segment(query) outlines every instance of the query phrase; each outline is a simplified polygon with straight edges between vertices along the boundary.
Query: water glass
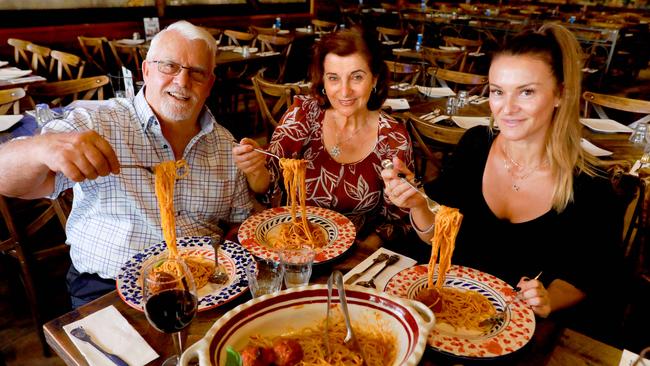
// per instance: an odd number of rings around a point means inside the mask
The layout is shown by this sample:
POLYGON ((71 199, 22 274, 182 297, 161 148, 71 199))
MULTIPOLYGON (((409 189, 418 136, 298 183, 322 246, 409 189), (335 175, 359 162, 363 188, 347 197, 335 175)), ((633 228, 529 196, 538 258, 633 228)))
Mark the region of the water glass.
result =
POLYGON ((635 144, 645 144, 646 142, 646 136, 648 133, 648 124, 646 123, 638 123, 634 131, 631 135, 629 139, 629 141, 635 144))
POLYGON ((38 127, 42 127, 50 121, 54 119, 54 115, 50 109, 48 105, 48 104, 43 103, 41 104, 37 104, 35 107, 35 117, 38 127))
POLYGON ((304 247, 299 249, 287 249, 279 251, 280 259, 285 268, 284 281, 287 288, 303 286, 308 285, 310 277, 312 272, 312 268, 315 252, 311 247, 304 247))
POLYGON ((458 98, 454 97, 449 97, 447 101, 446 108, 446 113, 448 116, 452 116, 456 114, 458 110, 458 98))
POLYGON ((266 294, 270 294, 279 291, 282 285, 282 281, 284 274, 284 268, 281 262, 275 262, 271 260, 260 259, 244 269, 248 280, 250 290, 253 297, 259 297, 266 294))
POLYGON ((468 103, 468 98, 469 96, 468 91, 464 90, 463 91, 459 91, 458 102, 458 108, 464 108, 468 103))
POLYGON ((244 45, 242 49, 242 55, 245 59, 246 58, 250 56, 250 50, 248 45, 244 45))

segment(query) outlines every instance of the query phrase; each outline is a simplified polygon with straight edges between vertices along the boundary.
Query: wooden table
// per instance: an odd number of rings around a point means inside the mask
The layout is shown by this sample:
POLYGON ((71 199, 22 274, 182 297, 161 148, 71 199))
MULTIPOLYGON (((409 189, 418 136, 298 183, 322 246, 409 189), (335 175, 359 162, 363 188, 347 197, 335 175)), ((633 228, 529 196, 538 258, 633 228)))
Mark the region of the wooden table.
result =
MULTIPOLYGON (((591 365, 595 364, 610 365, 618 364, 622 351, 594 340, 581 334, 568 330, 558 329, 556 324, 549 320, 543 320, 538 322, 533 340, 523 349, 507 360, 508 364, 517 365, 591 365)), ((85 359, 63 330, 63 326, 78 320, 112 304, 143 337, 160 356, 148 365, 157 365, 172 354, 174 349, 170 335, 158 332, 148 322, 144 314, 130 307, 120 299, 116 290, 76 310, 59 317, 45 324, 44 329, 47 342, 68 365, 88 366, 85 359)), ((215 321, 227 311, 250 299, 250 294, 246 293, 238 298, 218 308, 199 313, 188 328, 184 332, 185 341, 184 349, 202 338, 215 321)), ((324 265, 314 268, 313 283, 325 283, 332 269, 337 269, 345 272, 359 263, 375 249, 361 249, 355 245, 345 257, 329 265, 324 265)), ((426 350, 420 365, 431 366, 453 364, 463 364, 464 360, 445 356, 432 350, 426 350)), ((499 359, 493 364, 504 365, 504 359, 499 359)))
POLYGON ((20 87, 25 87, 29 85, 34 84, 43 83, 47 81, 47 79, 41 76, 37 75, 29 75, 24 77, 14 79, 6 80, 0 80, 0 89, 8 89, 20 87))

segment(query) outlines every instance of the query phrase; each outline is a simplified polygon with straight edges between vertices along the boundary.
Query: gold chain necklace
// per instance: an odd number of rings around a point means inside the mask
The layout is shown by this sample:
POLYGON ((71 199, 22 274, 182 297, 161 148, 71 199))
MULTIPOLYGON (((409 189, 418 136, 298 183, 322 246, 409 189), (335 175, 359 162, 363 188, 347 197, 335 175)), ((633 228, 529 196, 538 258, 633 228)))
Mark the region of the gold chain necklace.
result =
MULTIPOLYGON (((340 131, 336 129, 336 137, 335 135, 336 142, 333 147, 329 150, 330 154, 332 157, 337 158, 341 153, 341 149, 342 145, 346 143, 359 132, 359 131, 365 127, 367 123, 364 123, 356 129, 343 140, 341 141, 339 137, 340 135, 340 131)), ((335 122, 331 122, 333 123, 335 128, 336 128, 336 126, 335 122)))
POLYGON ((502 150, 505 156, 503 160, 505 168, 513 180, 512 187, 513 190, 518 191, 522 188, 521 187, 518 182, 522 181, 528 178, 531 174, 535 172, 541 167, 547 165, 548 161, 546 159, 542 162, 526 170, 524 166, 513 159, 511 157, 504 145, 502 145, 502 150), (515 166, 517 170, 523 170, 523 172, 518 174, 515 170, 515 166))

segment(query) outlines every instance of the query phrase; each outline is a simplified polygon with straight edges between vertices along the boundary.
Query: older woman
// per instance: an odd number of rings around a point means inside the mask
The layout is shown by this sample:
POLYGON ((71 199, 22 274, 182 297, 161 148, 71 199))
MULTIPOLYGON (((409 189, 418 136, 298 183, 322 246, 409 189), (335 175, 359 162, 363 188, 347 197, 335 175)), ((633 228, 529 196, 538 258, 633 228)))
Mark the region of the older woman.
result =
MULTIPOLYGON (((365 239, 367 245, 374 247, 406 228, 403 218, 408 213, 388 203, 383 190, 384 186, 380 174, 382 160, 396 157, 412 167, 412 153, 410 140, 404 125, 379 110, 387 94, 387 68, 380 56, 376 39, 359 29, 349 29, 326 35, 316 44, 311 69, 312 95, 296 97, 293 105, 283 116, 281 125, 274 131, 269 151, 282 157, 307 160, 306 184, 307 188, 307 204, 332 209, 345 215, 353 221, 358 231, 358 238, 365 239)), ((270 184, 277 189, 281 176, 276 158, 266 158, 252 149, 257 145, 249 139, 243 139, 243 145, 233 148, 236 163, 246 173, 251 188, 258 193, 266 192, 270 184)))
MULTIPOLYGON (((439 179, 425 188, 428 195, 442 204, 459 208, 464 217, 457 240, 453 263, 477 268, 495 275, 520 288, 520 297, 528 303, 537 315, 544 317, 555 311, 576 305, 588 295, 597 295, 608 286, 618 264, 615 249, 620 236, 616 206, 612 185, 594 165, 595 159, 580 148, 581 127, 579 120, 580 77, 579 46, 574 36, 560 25, 546 24, 537 31, 530 31, 512 38, 494 57, 489 71, 490 105, 498 129, 479 127, 468 130, 459 143, 452 160, 439 179), (529 280, 540 271, 544 272, 539 280, 529 280)), ((429 241, 433 234, 434 215, 420 196, 396 175, 399 171, 411 175, 401 162, 395 159, 395 169, 382 171, 390 200, 400 207, 409 208, 414 226, 423 240, 429 241)))

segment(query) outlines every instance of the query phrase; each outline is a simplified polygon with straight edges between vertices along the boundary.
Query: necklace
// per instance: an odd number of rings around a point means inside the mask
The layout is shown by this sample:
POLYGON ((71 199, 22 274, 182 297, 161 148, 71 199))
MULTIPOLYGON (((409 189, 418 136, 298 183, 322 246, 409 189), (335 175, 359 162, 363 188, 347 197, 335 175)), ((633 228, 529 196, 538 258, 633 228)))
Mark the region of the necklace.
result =
POLYGON ((536 172, 539 168, 545 166, 548 162, 546 159, 542 162, 532 167, 527 169, 521 164, 512 159, 504 145, 502 145, 502 150, 505 156, 504 160, 503 158, 505 168, 513 180, 512 187, 513 190, 518 192, 521 188, 518 182, 522 181, 529 177, 532 173, 536 172), (522 172, 517 173, 516 170, 520 171, 522 172))
MULTIPOLYGON (((335 158, 337 158, 341 153, 341 149, 342 145, 349 141, 350 139, 356 135, 359 131, 365 127, 366 123, 364 123, 356 129, 343 140, 340 140, 340 131, 336 129, 336 138, 335 136, 336 141, 334 145, 329 151, 331 156, 335 158)), ((336 126, 335 124, 334 122, 334 126, 336 126)))

